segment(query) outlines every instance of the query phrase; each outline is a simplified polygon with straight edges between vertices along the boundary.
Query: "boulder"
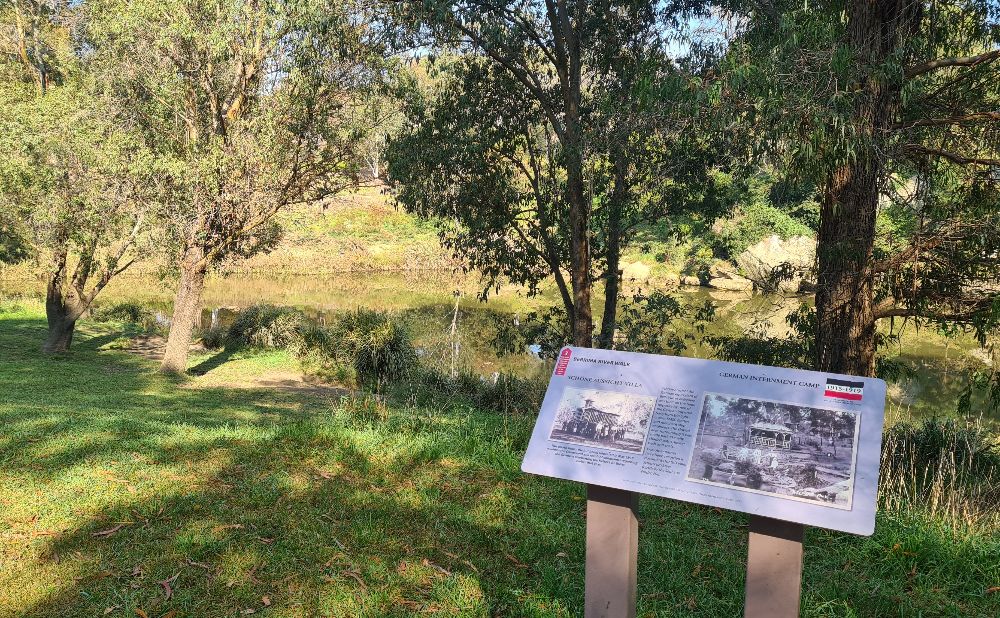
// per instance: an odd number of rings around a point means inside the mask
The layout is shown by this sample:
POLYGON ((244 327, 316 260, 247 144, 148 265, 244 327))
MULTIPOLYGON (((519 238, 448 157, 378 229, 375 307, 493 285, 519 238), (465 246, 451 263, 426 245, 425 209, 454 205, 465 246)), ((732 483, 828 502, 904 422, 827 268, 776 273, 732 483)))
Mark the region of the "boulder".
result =
POLYGON ((709 280, 708 287, 730 291, 753 291, 754 283, 749 279, 737 275, 730 277, 715 277, 709 280))
POLYGON ((649 279, 651 272, 651 268, 642 262, 640 260, 632 263, 625 263, 622 268, 623 278, 624 280, 629 281, 644 282, 649 279))
POLYGON ((680 277, 680 284, 687 286, 698 286, 702 285, 701 280, 696 276, 689 275, 685 275, 680 277))
POLYGON ((814 267, 816 252, 816 240, 806 236, 793 236, 784 241, 778 235, 772 235, 747 248, 736 259, 736 263, 744 275, 762 289, 779 289, 785 292, 796 292, 808 288, 814 267))

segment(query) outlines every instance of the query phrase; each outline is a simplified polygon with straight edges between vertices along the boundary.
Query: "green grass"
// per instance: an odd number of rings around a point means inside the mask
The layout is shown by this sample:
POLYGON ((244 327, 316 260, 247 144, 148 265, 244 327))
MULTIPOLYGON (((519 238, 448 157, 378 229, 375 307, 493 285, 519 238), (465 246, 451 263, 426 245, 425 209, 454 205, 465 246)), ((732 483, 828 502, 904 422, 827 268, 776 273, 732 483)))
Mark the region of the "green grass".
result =
MULTIPOLYGON (((506 418, 477 411, 460 401, 436 402, 417 389, 388 400, 240 387, 262 372, 296 367, 286 354, 236 355, 199 377, 176 380, 159 375, 153 363, 119 351, 101 349, 122 334, 111 325, 84 324, 70 355, 52 358, 38 353, 45 322, 38 306, 0 311, 0 616, 120 616, 178 617, 265 616, 581 616, 585 500, 582 485, 524 475, 518 468, 534 419, 506 418)), ((960 534, 918 516, 880 515, 876 534, 870 539, 812 529, 808 532, 803 595, 803 616, 1000 616, 1000 594, 987 591, 1000 583, 1000 541, 983 533, 960 534)), ((739 616, 747 545, 744 516, 650 497, 641 501, 639 616, 739 616)))

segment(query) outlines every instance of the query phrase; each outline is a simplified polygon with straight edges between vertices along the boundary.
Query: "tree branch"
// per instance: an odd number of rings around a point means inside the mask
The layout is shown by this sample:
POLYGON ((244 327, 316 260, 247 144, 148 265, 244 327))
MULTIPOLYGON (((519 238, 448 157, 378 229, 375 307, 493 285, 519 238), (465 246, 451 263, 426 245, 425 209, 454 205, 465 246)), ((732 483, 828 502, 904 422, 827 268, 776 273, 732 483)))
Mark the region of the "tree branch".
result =
POLYGON ((958 165, 971 165, 1000 166, 1000 159, 994 159, 975 157, 968 157, 955 153, 939 149, 931 148, 918 144, 905 144, 902 149, 906 152, 918 155, 932 156, 946 159, 958 165))
POLYGON ((971 67, 990 62, 1000 59, 1000 50, 992 50, 992 51, 974 56, 943 58, 927 61, 911 67, 904 71, 904 77, 908 79, 919 76, 940 68, 957 67, 971 67))

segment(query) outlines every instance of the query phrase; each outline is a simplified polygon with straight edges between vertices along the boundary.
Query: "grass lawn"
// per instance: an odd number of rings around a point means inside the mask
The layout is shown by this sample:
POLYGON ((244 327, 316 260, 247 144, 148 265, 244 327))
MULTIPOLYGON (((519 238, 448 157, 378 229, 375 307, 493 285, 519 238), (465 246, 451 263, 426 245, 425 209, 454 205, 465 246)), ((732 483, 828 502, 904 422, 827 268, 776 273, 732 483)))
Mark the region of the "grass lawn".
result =
MULTIPOLYGON (((53 359, 38 353, 45 326, 41 309, 30 305, 0 310, 0 616, 118 616, 158 618, 245 616, 581 616, 585 491, 582 485, 522 475, 518 467, 534 419, 486 415, 457 401, 429 400, 417 388, 380 402, 369 396, 338 396, 332 391, 280 391, 247 387, 259 372, 296 366, 285 354, 235 355, 203 376, 178 380, 160 376, 152 362, 104 347, 122 335, 110 327, 83 324, 71 354, 53 359)), ((882 515, 872 539, 811 529, 807 537, 803 616, 1000 616, 1000 576, 1000 540, 981 533, 958 535, 915 515, 882 515)), ((740 616, 747 529, 743 516, 649 497, 641 502, 639 616, 740 616)))

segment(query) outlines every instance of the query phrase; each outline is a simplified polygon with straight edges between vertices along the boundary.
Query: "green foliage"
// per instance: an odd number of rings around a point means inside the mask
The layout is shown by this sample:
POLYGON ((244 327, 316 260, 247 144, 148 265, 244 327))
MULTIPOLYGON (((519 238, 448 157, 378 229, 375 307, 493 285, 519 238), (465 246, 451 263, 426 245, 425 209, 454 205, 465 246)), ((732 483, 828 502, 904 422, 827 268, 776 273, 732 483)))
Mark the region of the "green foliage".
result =
POLYGON ((1000 501, 1000 441, 997 436, 976 425, 964 425, 952 420, 931 419, 919 425, 899 424, 888 430, 884 436, 881 469, 881 493, 883 503, 898 510, 906 508, 926 510, 957 528, 1000 531, 1000 514, 995 507, 1000 501))
POLYGON ((793 236, 814 236, 815 230, 802 221, 792 216, 789 211, 795 212, 809 220, 818 212, 818 207, 808 194, 801 202, 786 202, 781 209, 770 200, 775 187, 768 176, 756 176, 749 181, 745 191, 741 191, 737 198, 738 202, 727 218, 719 220, 713 228, 716 232, 714 243, 720 257, 733 259, 749 247, 764 238, 775 235, 785 240, 793 236))
POLYGON ((298 335, 292 346, 293 351, 310 370, 344 381, 348 378, 361 384, 378 387, 408 375, 416 367, 417 357, 416 352, 405 328, 387 313, 363 308, 337 316, 331 326, 306 325, 297 330, 298 335))
POLYGON ((132 302, 121 302, 108 305, 101 306, 91 312, 91 318, 96 321, 101 322, 117 322, 138 325, 146 325, 154 322, 154 315, 152 311, 146 307, 138 303, 132 302))
POLYGON ((408 391, 422 404, 431 404, 440 405, 444 402, 464 402, 477 409, 504 415, 517 415, 532 416, 540 409, 547 385, 544 380, 523 378, 511 373, 498 373, 490 377, 485 377, 464 371, 452 376, 435 369, 425 367, 416 372, 407 386, 408 391))
POLYGON ((225 346, 233 348, 246 348, 262 350, 287 348, 295 342, 299 336, 299 331, 304 319, 302 312, 294 308, 263 304, 257 304, 240 311, 228 329, 225 336, 225 346))

